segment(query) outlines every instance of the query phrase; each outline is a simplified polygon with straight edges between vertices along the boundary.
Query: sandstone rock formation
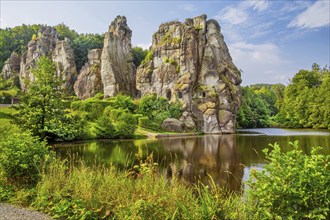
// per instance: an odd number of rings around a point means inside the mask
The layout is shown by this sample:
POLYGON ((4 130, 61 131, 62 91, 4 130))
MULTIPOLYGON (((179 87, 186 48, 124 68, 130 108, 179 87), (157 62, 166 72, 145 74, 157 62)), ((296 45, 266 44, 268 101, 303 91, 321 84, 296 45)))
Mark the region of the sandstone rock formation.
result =
POLYGON ((37 59, 42 56, 45 55, 50 55, 51 53, 54 49, 58 40, 58 35, 55 29, 55 28, 47 26, 42 26, 40 29, 36 38, 31 40, 28 44, 28 51, 23 54, 22 57, 20 65, 20 79, 21 89, 26 92, 28 88, 27 81, 30 81, 28 80, 34 81, 35 79, 33 75, 31 74, 30 69, 34 67, 35 67, 37 59))
POLYGON ((61 76, 64 81, 63 87, 67 93, 73 93, 73 84, 75 80, 77 74, 73 51, 68 41, 69 40, 59 41, 57 32, 54 27, 46 26, 42 26, 39 31, 37 36, 28 43, 28 51, 23 54, 21 59, 20 68, 20 81, 21 89, 25 92, 28 88, 27 81, 34 81, 35 79, 33 75, 30 71, 30 69, 35 67, 37 60, 43 55, 51 57, 55 64, 57 69, 57 74, 61 76))
POLYGON ((165 23, 160 26, 158 31, 153 35, 152 44, 150 51, 143 63, 137 70, 136 85, 142 96, 152 92, 167 98, 172 102, 177 101, 181 102, 184 110, 190 112, 199 130, 209 133, 230 133, 234 131, 237 111, 241 101, 241 91, 239 86, 241 82, 240 72, 233 63, 227 47, 221 33, 219 24, 214 20, 207 20, 206 14, 192 19, 188 19, 183 23, 176 21, 165 23))
POLYGON ((104 92, 105 97, 113 96, 121 92, 122 93, 129 94, 134 96, 136 94, 135 77, 135 67, 132 61, 131 46, 131 38, 132 32, 127 25, 126 17, 122 16, 117 16, 110 26, 108 32, 105 33, 104 46, 102 51, 101 60, 101 75, 103 84, 104 92))
POLYGON ((102 93, 103 91, 103 86, 101 78, 101 59, 102 49, 93 49, 89 51, 88 56, 88 62, 83 66, 81 70, 78 78, 74 85, 74 89, 75 93, 80 99, 84 99, 92 97, 98 93, 102 93))
POLYGON ((67 94, 73 94, 74 92, 73 87, 74 81, 75 83, 77 77, 77 73, 76 66, 74 58, 74 54, 73 50, 70 45, 68 39, 65 39, 65 40, 57 42, 55 48, 52 53, 52 59, 56 66, 57 71, 57 75, 61 77, 64 82, 63 88, 67 94))
POLYGON ((5 80, 9 80, 10 79, 14 82, 12 83, 18 87, 19 87, 19 81, 20 63, 20 56, 15 52, 13 52, 5 63, 5 65, 4 65, 1 73, 0 76, 1 77, 5 80))
POLYGON ((171 132, 183 132, 184 130, 184 126, 183 122, 179 121, 178 119, 172 118, 168 118, 163 121, 162 126, 163 130, 171 132))

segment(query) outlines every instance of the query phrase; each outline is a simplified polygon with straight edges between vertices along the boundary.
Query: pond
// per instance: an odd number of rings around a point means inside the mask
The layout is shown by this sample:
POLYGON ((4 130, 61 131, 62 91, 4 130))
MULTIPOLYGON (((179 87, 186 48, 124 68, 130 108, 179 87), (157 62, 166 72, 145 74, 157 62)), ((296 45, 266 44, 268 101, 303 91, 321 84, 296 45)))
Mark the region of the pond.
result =
POLYGON ((307 154, 310 152, 311 147, 323 146, 322 154, 330 154, 330 133, 328 130, 302 129, 282 129, 268 128, 266 129, 245 129, 237 130, 237 134, 225 135, 210 135, 187 137, 179 137, 163 138, 156 140, 141 140, 91 141, 67 143, 56 144, 55 150, 64 158, 78 158, 82 159, 89 165, 102 163, 108 165, 112 164, 120 168, 129 168, 138 163, 138 159, 137 154, 142 153, 144 158, 152 153, 155 162, 157 162, 163 175, 171 176, 176 175, 183 179, 183 181, 194 183, 198 179, 207 184, 208 175, 212 176, 214 182, 222 187, 226 187, 235 191, 240 191, 245 180, 249 179, 249 172, 251 168, 257 169, 261 169, 266 163, 263 156, 262 149, 269 147, 269 143, 279 143, 284 152, 292 149, 288 143, 298 140, 300 148, 307 154))

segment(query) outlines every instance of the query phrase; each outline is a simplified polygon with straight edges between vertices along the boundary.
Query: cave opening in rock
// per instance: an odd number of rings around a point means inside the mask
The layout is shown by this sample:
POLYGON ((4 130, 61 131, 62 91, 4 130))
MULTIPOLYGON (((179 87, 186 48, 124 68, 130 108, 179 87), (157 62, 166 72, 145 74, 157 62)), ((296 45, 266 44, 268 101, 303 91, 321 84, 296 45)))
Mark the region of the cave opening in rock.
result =
POLYGON ((171 100, 171 94, 172 96, 171 91, 172 90, 167 90, 166 94, 166 98, 169 100, 171 100))
POLYGON ((183 96, 181 91, 179 91, 178 94, 178 98, 181 99, 182 97, 183 96))

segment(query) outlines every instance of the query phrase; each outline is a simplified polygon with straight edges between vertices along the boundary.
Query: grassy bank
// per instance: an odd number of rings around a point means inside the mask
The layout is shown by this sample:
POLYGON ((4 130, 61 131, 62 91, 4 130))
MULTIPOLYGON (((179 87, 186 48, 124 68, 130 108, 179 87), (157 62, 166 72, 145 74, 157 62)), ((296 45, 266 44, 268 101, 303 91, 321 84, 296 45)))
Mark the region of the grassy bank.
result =
POLYGON ((103 167, 87 167, 82 163, 78 166, 74 166, 70 163, 66 161, 58 161, 51 163, 46 172, 43 173, 40 181, 36 186, 31 188, 23 187, 14 187, 7 190, 7 195, 4 199, 12 203, 29 206, 46 213, 56 218, 75 219, 196 219, 222 219, 226 218, 237 219, 245 219, 244 206, 239 195, 229 195, 215 186, 210 178, 209 186, 199 185, 189 186, 175 179, 169 180, 158 174, 157 166, 152 160, 151 156, 148 159, 132 169, 120 172, 114 167, 107 168, 103 167))

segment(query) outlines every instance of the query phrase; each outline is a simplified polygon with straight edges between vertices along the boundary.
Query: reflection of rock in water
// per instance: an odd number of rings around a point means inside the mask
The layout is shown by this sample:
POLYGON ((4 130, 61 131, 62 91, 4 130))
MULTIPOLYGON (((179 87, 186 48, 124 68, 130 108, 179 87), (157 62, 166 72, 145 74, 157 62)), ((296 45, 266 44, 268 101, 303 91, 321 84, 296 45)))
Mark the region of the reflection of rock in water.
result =
POLYGON ((222 187, 237 191, 241 191, 241 183, 243 175, 243 167, 241 164, 241 157, 236 154, 236 143, 233 135, 208 135, 202 137, 170 139, 163 139, 161 140, 165 150, 170 152, 171 154, 182 155, 175 163, 171 163, 167 168, 166 175, 169 178, 177 178, 182 177, 186 182, 194 183, 199 179, 205 184, 209 183, 208 175, 210 175, 216 183, 222 187))

